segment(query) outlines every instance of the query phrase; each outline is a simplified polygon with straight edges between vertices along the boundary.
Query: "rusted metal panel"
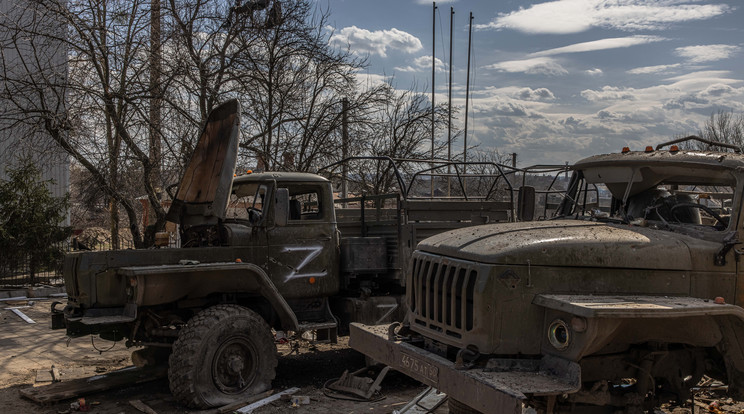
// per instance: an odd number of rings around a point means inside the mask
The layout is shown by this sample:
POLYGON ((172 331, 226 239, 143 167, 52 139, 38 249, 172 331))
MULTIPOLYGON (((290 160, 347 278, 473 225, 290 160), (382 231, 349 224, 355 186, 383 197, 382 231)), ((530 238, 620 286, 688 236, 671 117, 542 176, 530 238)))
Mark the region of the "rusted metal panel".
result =
POLYGON ((225 217, 225 209, 230 193, 237 155, 240 125, 240 106, 237 100, 230 100, 216 108, 211 112, 182 178, 175 198, 169 210, 167 220, 179 223, 183 226, 187 226, 212 222, 225 217))

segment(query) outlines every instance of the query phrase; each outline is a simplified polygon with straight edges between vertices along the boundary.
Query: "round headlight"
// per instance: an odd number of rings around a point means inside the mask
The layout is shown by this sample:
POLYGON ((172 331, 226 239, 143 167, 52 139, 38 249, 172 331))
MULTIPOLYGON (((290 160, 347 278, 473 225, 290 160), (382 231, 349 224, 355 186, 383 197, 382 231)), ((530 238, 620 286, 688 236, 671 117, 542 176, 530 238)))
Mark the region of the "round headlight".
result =
POLYGON ((555 348, 559 350, 564 350, 569 347, 570 341, 570 329, 567 323, 561 319, 557 319, 551 323, 548 330, 548 339, 551 345, 555 348))

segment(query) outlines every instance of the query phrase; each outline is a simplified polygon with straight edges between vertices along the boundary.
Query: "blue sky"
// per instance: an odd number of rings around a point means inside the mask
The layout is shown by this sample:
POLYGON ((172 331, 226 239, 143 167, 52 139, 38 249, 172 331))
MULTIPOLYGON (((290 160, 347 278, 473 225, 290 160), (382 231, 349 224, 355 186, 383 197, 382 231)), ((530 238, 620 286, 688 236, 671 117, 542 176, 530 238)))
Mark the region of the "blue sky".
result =
MULTIPOLYGON (((733 0, 714 1, 678 0, 556 0, 550 1, 492 0, 455 0, 437 2, 436 29, 436 56, 441 59, 436 78, 436 102, 446 102, 450 6, 454 8, 453 105, 461 108, 460 127, 463 121, 466 73, 468 14, 474 12, 471 81, 471 110, 468 143, 504 154, 517 152, 520 167, 540 163, 572 163, 591 154, 619 151, 625 145, 637 150, 675 137, 696 133, 710 115, 720 109, 744 113, 744 2, 733 0)), ((419 90, 431 91, 432 2, 415 0, 318 0, 320 7, 329 6, 333 45, 350 45, 353 52, 368 57, 369 67, 361 76, 373 83, 391 75, 400 90, 416 84, 419 90)), ((462 142, 453 143, 454 151, 462 151, 462 142)))

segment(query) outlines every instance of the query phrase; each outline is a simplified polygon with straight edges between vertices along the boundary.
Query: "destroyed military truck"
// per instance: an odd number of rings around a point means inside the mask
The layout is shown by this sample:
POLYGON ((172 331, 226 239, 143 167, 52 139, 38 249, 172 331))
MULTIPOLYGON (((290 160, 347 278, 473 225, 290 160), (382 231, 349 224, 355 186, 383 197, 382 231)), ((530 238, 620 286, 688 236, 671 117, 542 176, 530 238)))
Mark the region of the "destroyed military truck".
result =
POLYGON ((665 402, 685 403, 704 374, 725 383, 732 398, 744 398, 744 264, 738 247, 744 231, 744 156, 737 151, 685 150, 673 144, 702 142, 707 146, 728 146, 690 137, 653 148, 589 157, 576 163, 562 201, 551 219, 531 222, 491 224, 443 232, 419 243, 408 268, 407 294, 408 314, 403 323, 372 326, 352 323, 350 345, 363 353, 448 394, 451 412, 521 413, 524 406, 532 406, 539 412, 641 413, 665 402))
POLYGON ((330 180, 308 173, 262 173, 234 175, 240 128, 238 101, 230 101, 215 109, 209 117, 168 212, 168 219, 179 225, 181 247, 74 253, 68 255, 63 266, 68 303, 53 305, 52 327, 65 329, 69 337, 96 335, 108 340, 125 340, 127 346, 142 347, 133 354, 133 360, 150 361, 159 359, 169 362, 170 389, 178 400, 192 407, 209 407, 223 405, 269 389, 278 363, 272 330, 297 332, 314 331, 318 340, 332 340, 351 321, 378 323, 395 320, 405 289, 406 268, 417 241, 451 228, 514 219, 513 202, 474 200, 415 200, 401 181, 395 194, 356 196, 336 201, 330 180))

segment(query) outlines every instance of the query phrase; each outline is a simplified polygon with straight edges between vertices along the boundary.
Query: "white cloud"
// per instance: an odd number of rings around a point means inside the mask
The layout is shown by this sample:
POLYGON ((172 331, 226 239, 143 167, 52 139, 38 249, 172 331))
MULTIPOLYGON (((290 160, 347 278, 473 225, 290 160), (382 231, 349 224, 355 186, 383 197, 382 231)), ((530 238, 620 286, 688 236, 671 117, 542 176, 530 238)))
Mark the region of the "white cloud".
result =
POLYGON ((661 111, 668 120, 677 119, 672 112, 677 111, 685 111, 685 119, 691 119, 693 115, 702 116, 708 116, 718 108, 727 108, 738 111, 744 106, 741 101, 744 96, 744 87, 740 87, 742 80, 728 78, 729 72, 723 71, 701 71, 665 79, 666 83, 644 88, 634 88, 610 86, 605 86, 600 89, 588 89, 581 92, 581 96, 593 104, 600 106, 603 113, 624 114, 627 120, 628 113, 634 113, 633 122, 640 122, 643 112, 661 111))
POLYGON ((635 100, 634 88, 621 88, 609 86, 605 86, 600 90, 585 90, 581 92, 581 96, 592 102, 603 101, 626 100, 635 100))
MULTIPOLYGON (((692 72, 685 74, 673 77, 668 78, 667 80, 678 82, 694 81, 698 80, 702 80, 706 82, 713 79, 721 79, 724 77, 731 75, 731 72, 724 70, 712 70, 708 71, 704 71, 692 72)), ((738 80, 731 80, 734 82, 741 82, 738 80)))
MULTIPOLYGON (((421 56, 416 58, 415 58, 412 65, 401 67, 395 67, 395 71, 406 72, 414 72, 431 71, 432 60, 430 56, 421 56)), ((444 63, 441 59, 435 57, 436 61, 436 68, 437 72, 445 72, 446 67, 444 63)))
POLYGON ((554 76, 568 74, 568 71, 564 68, 554 59, 546 57, 538 57, 524 60, 505 61, 486 66, 485 69, 494 69, 504 72, 517 73, 521 72, 531 74, 538 74, 554 76))
POLYGON ((541 88, 533 89, 528 87, 524 87, 518 91, 514 96, 522 100, 535 101, 550 101, 555 100, 555 96, 549 89, 545 88, 541 88))
POLYGON ((631 69, 626 72, 629 74, 638 74, 636 75, 645 74, 661 74, 670 72, 671 69, 679 68, 682 64, 670 64, 668 65, 661 65, 641 67, 631 69))
POLYGON ((585 71, 585 73, 586 73, 591 76, 598 76, 603 74, 603 72, 601 69, 597 68, 593 68, 585 71))
POLYGON ((529 33, 565 34, 582 32, 594 27, 617 29, 629 31, 638 30, 659 30, 678 22, 708 19, 728 12, 733 9, 725 4, 697 4, 692 0, 659 0, 652 2, 645 0, 555 0, 537 4, 508 13, 500 13, 491 23, 475 26, 479 29, 511 29, 529 33))
POLYGON ((732 45, 715 44, 713 45, 699 45, 675 48, 675 52, 677 55, 687 59, 692 63, 697 63, 713 61, 727 59, 742 49, 740 47, 732 45))
POLYGON ((609 38, 586 42, 578 43, 562 47, 542 51, 530 54, 533 56, 547 56, 559 54, 585 52, 628 47, 666 40, 665 38, 657 36, 651 36, 639 35, 635 36, 614 38, 609 38))
POLYGON ((719 97, 736 94, 737 90, 731 86, 726 84, 713 84, 701 91, 700 94, 704 96, 719 97))
POLYGON ((423 48, 421 41, 416 37, 404 31, 394 28, 387 30, 370 31, 353 26, 342 28, 339 32, 333 34, 328 42, 338 47, 344 47, 349 46, 352 52, 359 54, 369 53, 370 54, 376 54, 382 57, 386 57, 388 49, 398 50, 407 53, 415 53, 423 48))

